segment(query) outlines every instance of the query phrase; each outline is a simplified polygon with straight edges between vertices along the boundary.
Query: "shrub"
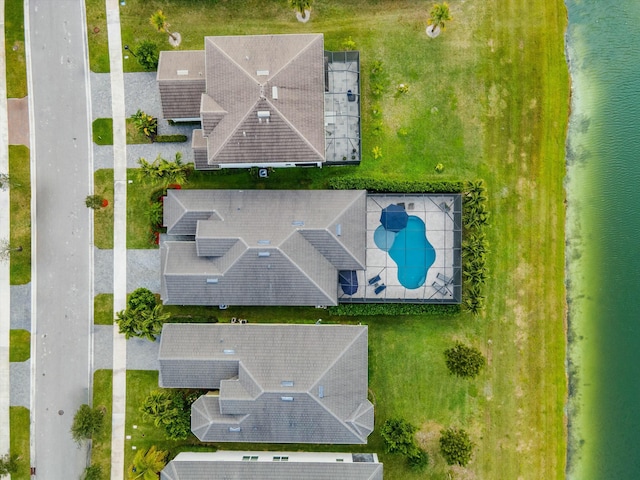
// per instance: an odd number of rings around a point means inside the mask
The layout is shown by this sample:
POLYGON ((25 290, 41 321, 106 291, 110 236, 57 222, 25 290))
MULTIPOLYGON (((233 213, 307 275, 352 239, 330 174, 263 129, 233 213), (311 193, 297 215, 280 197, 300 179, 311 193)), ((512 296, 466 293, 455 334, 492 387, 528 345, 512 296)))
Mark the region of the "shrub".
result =
POLYGON ((180 134, 175 134, 171 135, 157 135, 154 139, 155 142, 162 143, 180 143, 185 142, 189 139, 186 135, 180 134))
POLYGON ((443 172, 445 167, 444 166, 442 163, 438 163, 435 167, 435 171, 438 173, 442 173, 443 172))
POLYGON ((150 204, 146 212, 147 217, 150 223, 152 228, 157 229, 161 227, 163 222, 163 204, 159 202, 155 202, 150 204))
POLYGON ((438 181, 434 182, 422 181, 378 179, 354 176, 343 176, 329 179, 329 188, 338 190, 349 189, 364 189, 374 193, 459 193, 463 191, 463 183, 459 181, 438 181))
POLYGON ((372 64, 370 71, 371 75, 374 76, 382 74, 384 71, 383 62, 379 60, 375 60, 372 64))
POLYGON ((71 429, 72 438, 78 443, 90 439, 95 435, 100 433, 104 427, 104 414, 100 409, 92 408, 86 404, 82 404, 79 408, 74 417, 71 429))
POLYGON ((403 127, 402 127, 398 129, 397 134, 398 136, 402 138, 402 137, 406 137, 408 134, 409 133, 407 129, 403 127))
POLYGON ((135 114, 131 115, 130 119, 131 118, 136 129, 147 137, 153 138, 157 132, 157 119, 139 109, 135 114))
POLYGON ((455 304, 414 304, 392 303, 353 303, 351 304, 340 304, 336 306, 329 307, 328 311, 331 315, 340 316, 364 316, 383 315, 388 316, 411 315, 428 315, 451 316, 460 313, 460 306, 455 304))
POLYGON ((385 91, 385 87, 383 83, 377 82, 375 82, 371 84, 371 90, 372 94, 376 97, 380 97, 384 92, 385 91))
POLYGON ((188 438, 191 432, 191 404, 203 393, 199 391, 175 389, 159 389, 150 393, 145 400, 140 408, 145 418, 150 419, 156 427, 162 427, 165 431, 167 439, 172 440, 184 440, 188 438))
POLYGON ((137 312, 144 310, 148 310, 153 309, 156 305, 157 301, 155 295, 149 290, 145 288, 138 288, 132 292, 128 299, 127 308, 137 312))
POLYGON ((136 48, 134 52, 138 62, 144 69, 149 71, 157 69, 158 64, 159 60, 159 50, 158 45, 151 41, 145 40, 140 43, 136 48))
POLYGON ((15 455, 6 454, 0 457, 0 477, 9 474, 15 474, 18 472, 19 464, 19 456, 15 455))
POLYGON ((412 470, 421 471, 425 469, 428 465, 429 460, 427 452, 417 446, 408 456, 407 459, 408 464, 412 470))
POLYGON ((408 93, 410 89, 408 84, 400 83, 396 88, 397 93, 400 94, 404 94, 408 93))
POLYGON ((457 341, 455 346, 444 351, 445 362, 451 374, 465 378, 472 378, 478 375, 480 371, 485 364, 485 359, 481 352, 476 348, 467 346, 457 341))
POLYGON ((375 160, 376 158, 376 160, 382 157, 382 151, 381 147, 377 146, 374 146, 372 150, 372 153, 375 160))
POLYGON ((441 431, 441 436, 439 441, 440 447, 440 451, 448 464, 452 465, 456 464, 465 467, 470 460, 474 444, 471 441, 468 435, 464 430, 451 427, 441 431))
POLYGON ((342 41, 342 46, 343 50, 351 51, 356 50, 357 46, 355 40, 354 42, 351 36, 349 36, 342 41))
POLYGON ((380 433, 385 443, 385 449, 387 453, 398 453, 409 456, 415 449, 415 444, 413 435, 417 429, 410 423, 402 419, 388 419, 380 429, 380 433))
POLYGON ((93 209, 94 210, 98 210, 103 207, 103 197, 99 195, 90 195, 86 197, 85 201, 85 205, 89 208, 93 209))

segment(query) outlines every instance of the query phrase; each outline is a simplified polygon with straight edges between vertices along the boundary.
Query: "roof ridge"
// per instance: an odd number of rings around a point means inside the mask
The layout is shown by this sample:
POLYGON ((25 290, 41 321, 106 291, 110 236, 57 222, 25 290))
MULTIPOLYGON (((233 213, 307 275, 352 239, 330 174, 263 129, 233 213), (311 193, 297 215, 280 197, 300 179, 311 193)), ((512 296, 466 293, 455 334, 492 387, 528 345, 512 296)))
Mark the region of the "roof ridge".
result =
MULTIPOLYGON (((249 108, 248 112, 239 120, 234 128, 230 132, 225 140, 213 151, 208 153, 208 161, 214 158, 218 153, 222 151, 225 146, 229 143, 234 135, 240 128, 255 109, 257 105, 262 99, 259 97, 249 108)), ((207 146, 209 146, 209 139, 212 138, 211 134, 213 131, 207 136, 207 146)))
POLYGON ((270 82, 283 71, 296 59, 303 53, 311 47, 314 43, 320 39, 323 41, 323 34, 291 34, 294 35, 298 35, 303 36, 307 35, 316 37, 309 41, 309 43, 302 48, 285 63, 284 63, 280 69, 267 78, 267 81, 264 83, 270 82))
POLYGON ((278 113, 279 117, 283 120, 285 124, 291 128, 291 130, 295 132, 310 148, 313 151, 324 159, 325 154, 318 151, 311 143, 289 120, 268 98, 264 98, 268 105, 269 105, 278 113))

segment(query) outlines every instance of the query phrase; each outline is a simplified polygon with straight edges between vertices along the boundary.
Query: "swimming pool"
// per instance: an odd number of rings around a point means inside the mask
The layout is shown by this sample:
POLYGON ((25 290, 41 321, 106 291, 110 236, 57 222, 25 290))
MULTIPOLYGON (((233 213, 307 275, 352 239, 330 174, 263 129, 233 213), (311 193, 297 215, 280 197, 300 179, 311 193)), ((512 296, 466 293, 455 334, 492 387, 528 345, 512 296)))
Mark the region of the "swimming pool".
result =
POLYGON ((426 237, 426 227, 424 221, 417 216, 411 215, 408 219, 407 226, 398 232, 390 232, 380 225, 374 233, 374 241, 377 247, 387 252, 397 265, 398 269, 398 279, 401 285, 408 289, 417 289, 425 283, 427 271, 435 261, 435 250, 426 237))

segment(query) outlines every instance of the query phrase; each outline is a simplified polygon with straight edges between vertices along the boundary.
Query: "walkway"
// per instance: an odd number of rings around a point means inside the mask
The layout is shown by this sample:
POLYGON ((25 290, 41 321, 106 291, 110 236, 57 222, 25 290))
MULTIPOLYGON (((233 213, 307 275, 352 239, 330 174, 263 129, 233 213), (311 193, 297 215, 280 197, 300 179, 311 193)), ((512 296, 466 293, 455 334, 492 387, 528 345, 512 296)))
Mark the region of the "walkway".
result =
MULTIPOLYGON (((9 262, 0 262, 0 456, 9 453, 10 439, 10 416, 9 412, 10 400, 10 374, 9 353, 10 321, 10 273, 9 262)), ((4 23, 4 0, 0 0, 0 174, 9 172, 8 153, 8 121, 6 93, 6 69, 4 23)), ((0 241, 9 238, 10 229, 9 212, 9 191, 0 191, 0 241)))
MULTIPOLYGON (((110 61, 113 129, 114 206, 114 245, 113 256, 114 276, 113 280, 114 312, 123 310, 126 306, 127 285, 126 216, 127 187, 126 154, 125 104, 122 45, 120 28, 119 5, 118 0, 106 0, 108 37, 110 61)), ((124 472, 124 455, 126 396, 126 338, 113 328, 113 386, 111 460, 111 480, 122 480, 124 472)))

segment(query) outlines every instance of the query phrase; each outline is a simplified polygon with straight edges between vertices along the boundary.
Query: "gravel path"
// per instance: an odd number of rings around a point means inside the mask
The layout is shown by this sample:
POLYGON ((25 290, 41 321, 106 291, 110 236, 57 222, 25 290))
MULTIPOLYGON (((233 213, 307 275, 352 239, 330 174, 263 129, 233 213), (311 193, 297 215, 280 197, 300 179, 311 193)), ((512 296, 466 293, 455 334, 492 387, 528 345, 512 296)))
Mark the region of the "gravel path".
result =
MULTIPOLYGON (((160 253, 158 249, 129 249, 127 252, 127 291, 131 292, 136 289, 142 287, 147 288, 155 293, 160 293, 160 253)), ((104 293, 113 293, 113 250, 104 250, 95 248, 94 253, 94 284, 95 294, 104 293)))
POLYGON ((31 361, 28 360, 24 362, 10 362, 10 406, 22 406, 30 409, 30 375, 31 361))
POLYGON ((31 283, 24 285, 12 285, 10 288, 10 311, 10 329, 23 329, 29 331, 31 330, 31 283))
MULTIPOLYGON (((127 341, 127 369, 134 370, 159 370, 158 356, 160 340, 153 342, 144 339, 132 338, 127 341)), ((118 327, 102 325, 94 325, 94 371, 101 369, 111 369, 113 364, 113 329, 118 327)))

